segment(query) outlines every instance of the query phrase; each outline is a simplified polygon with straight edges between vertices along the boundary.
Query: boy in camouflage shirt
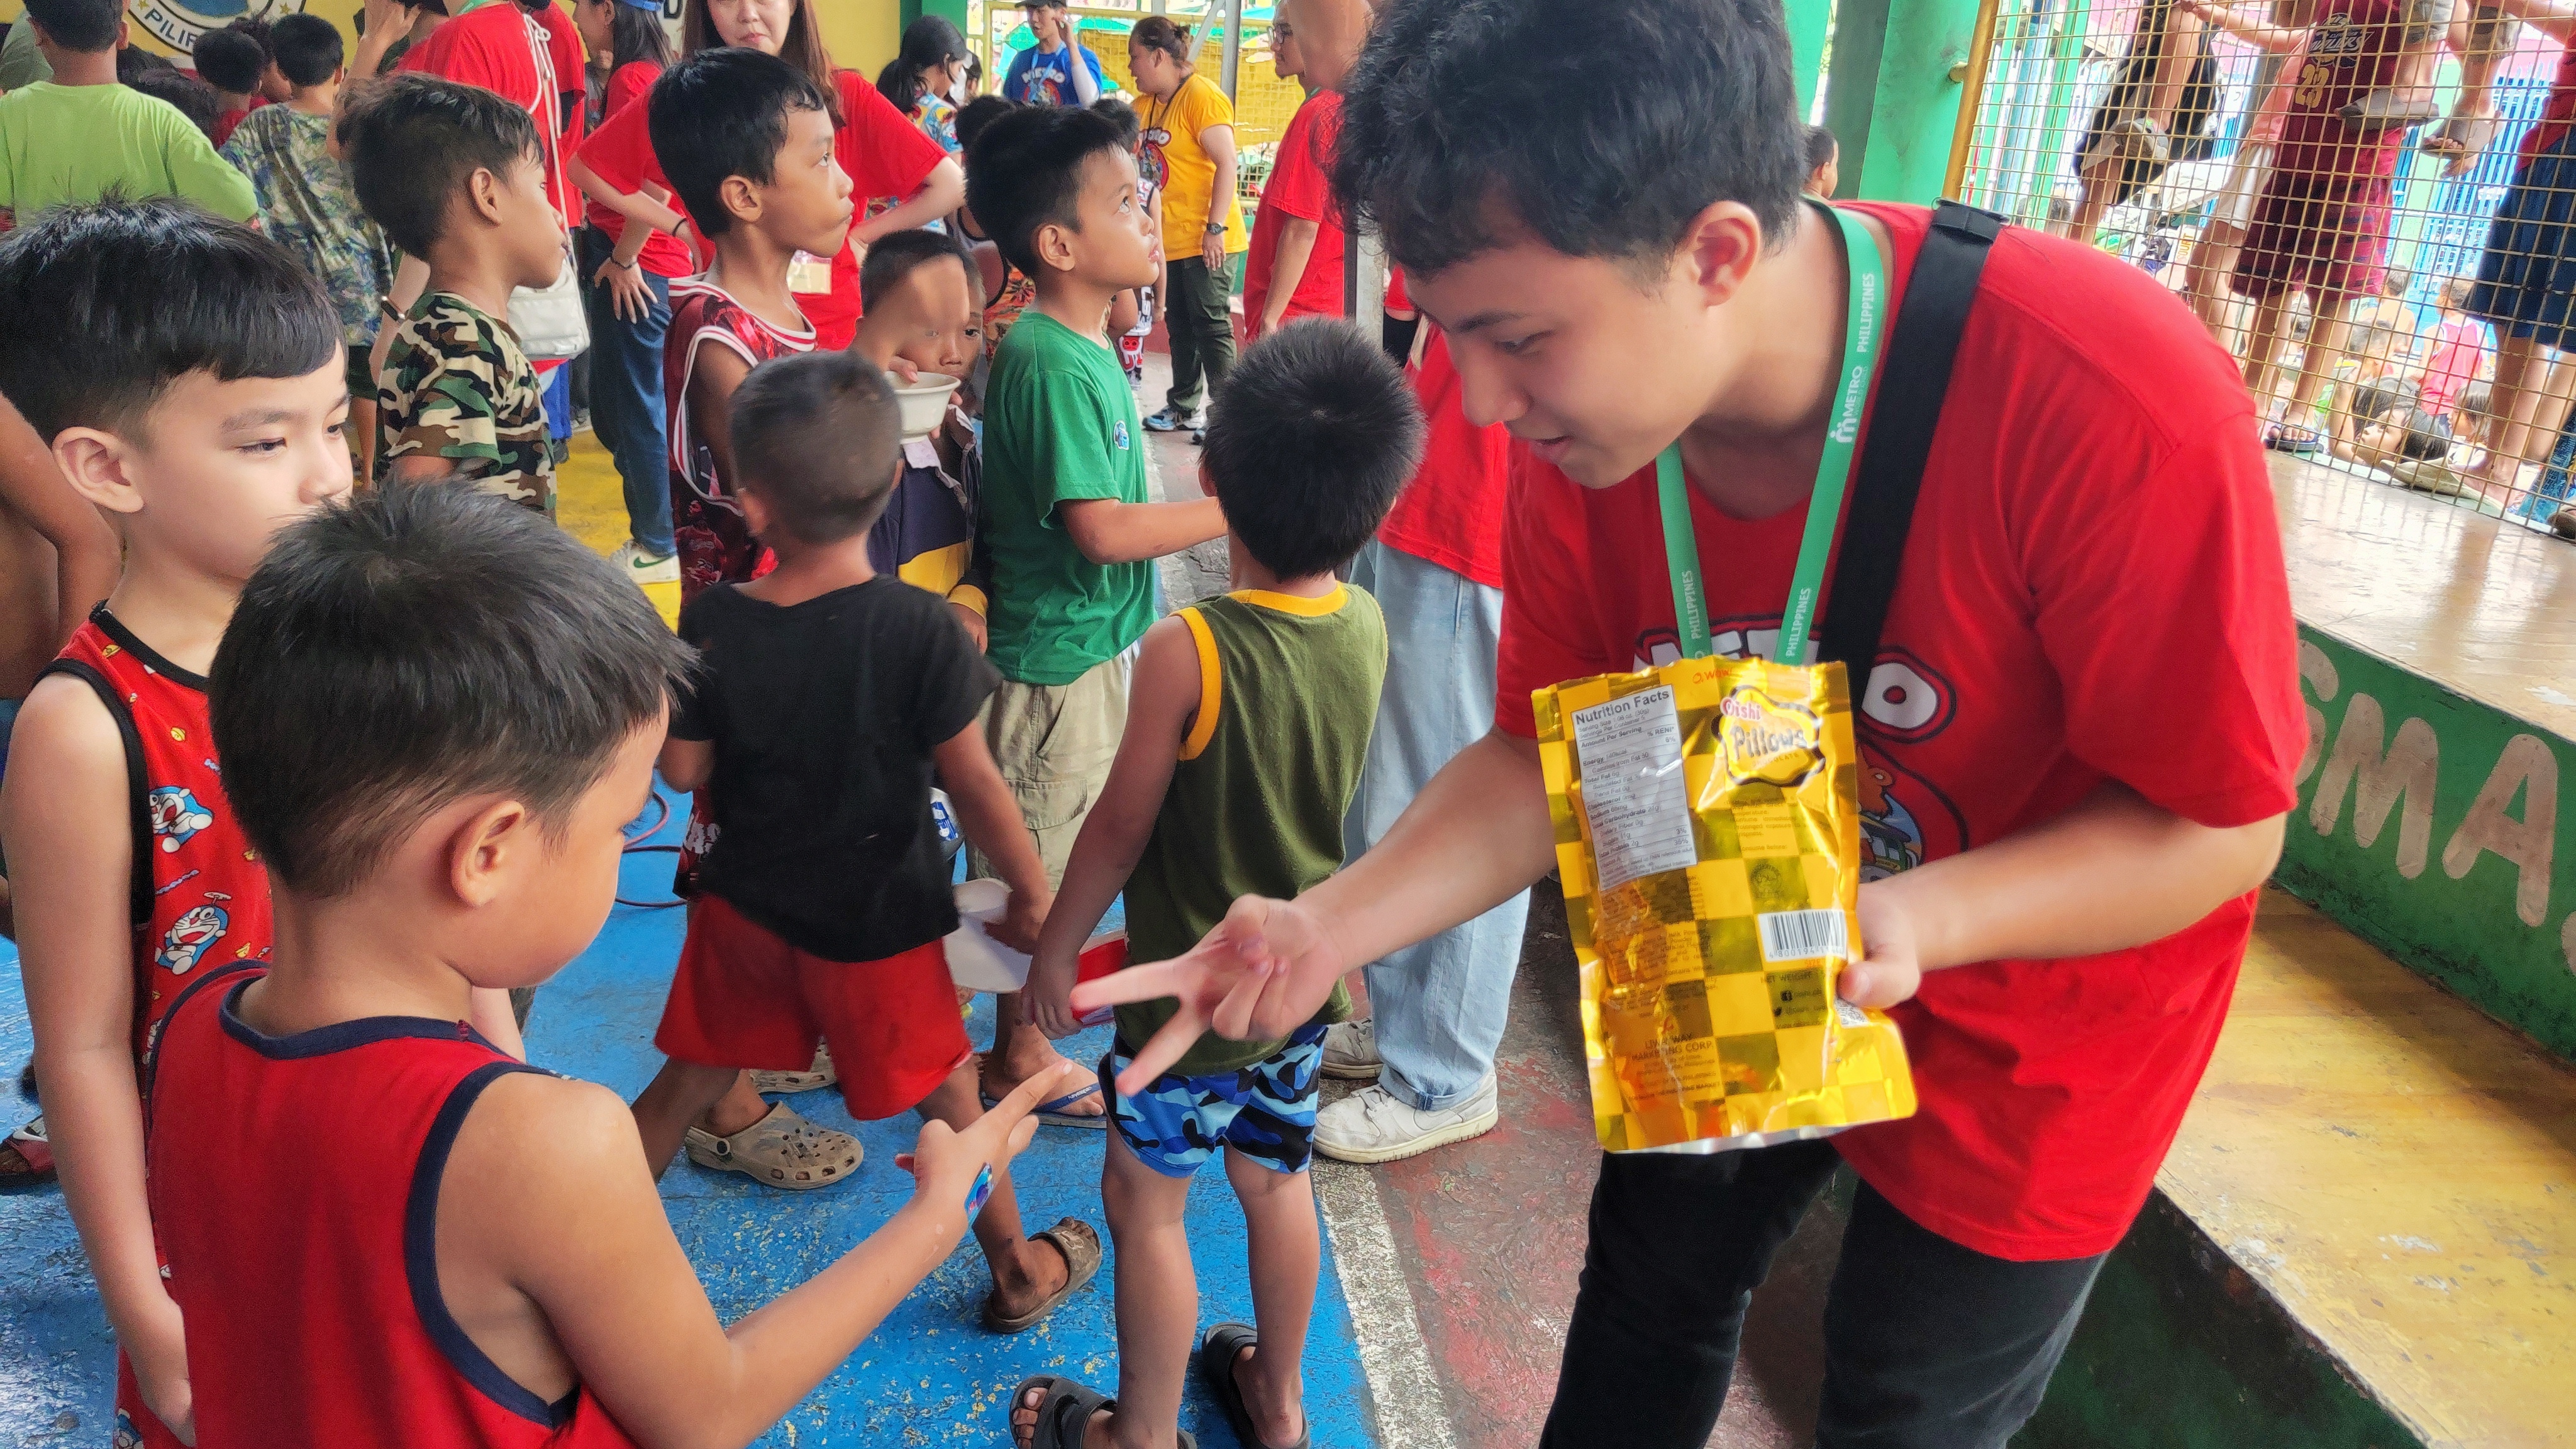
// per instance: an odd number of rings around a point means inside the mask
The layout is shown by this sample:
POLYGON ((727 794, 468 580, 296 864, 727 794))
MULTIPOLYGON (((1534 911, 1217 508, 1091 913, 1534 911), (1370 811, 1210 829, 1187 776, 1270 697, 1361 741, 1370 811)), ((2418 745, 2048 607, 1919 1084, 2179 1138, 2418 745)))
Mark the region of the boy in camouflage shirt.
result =
POLYGON ((398 249, 429 263, 428 285, 409 313, 387 318, 395 329, 379 378, 378 395, 385 477, 400 483, 461 474, 482 489, 551 515, 555 486, 537 375, 505 318, 511 290, 554 282, 563 257, 563 231, 546 189, 539 138, 527 113, 492 92, 426 76, 400 75, 353 107, 342 127, 360 203, 398 249))

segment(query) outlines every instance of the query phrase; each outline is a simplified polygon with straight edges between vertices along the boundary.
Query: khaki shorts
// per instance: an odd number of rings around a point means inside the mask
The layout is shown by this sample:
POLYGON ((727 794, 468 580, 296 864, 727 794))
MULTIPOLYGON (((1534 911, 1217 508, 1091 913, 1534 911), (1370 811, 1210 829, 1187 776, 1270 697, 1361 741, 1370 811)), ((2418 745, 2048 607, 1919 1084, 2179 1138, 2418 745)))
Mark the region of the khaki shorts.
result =
MULTIPOLYGON (((1011 789, 1032 832, 1050 887, 1059 885, 1080 827, 1106 782, 1125 726, 1135 649, 1095 666, 1070 684, 1049 686, 1004 680, 986 704, 981 720, 999 772, 1011 789)), ((981 878, 996 874, 988 858, 970 848, 970 873, 981 878)))

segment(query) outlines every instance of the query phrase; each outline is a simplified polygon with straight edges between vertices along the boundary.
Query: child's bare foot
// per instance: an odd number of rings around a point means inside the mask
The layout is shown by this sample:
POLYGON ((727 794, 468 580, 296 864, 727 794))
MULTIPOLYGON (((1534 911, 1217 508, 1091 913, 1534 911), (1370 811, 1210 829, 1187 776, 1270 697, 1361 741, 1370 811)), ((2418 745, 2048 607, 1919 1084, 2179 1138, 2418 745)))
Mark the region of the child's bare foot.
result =
MULTIPOLYGON (((1005 1059, 997 1064, 995 1053, 984 1054, 979 1067, 979 1088, 986 1102, 997 1102, 1030 1077, 1044 1074, 1066 1059, 1033 1027, 1024 1027, 1017 1032, 1005 1059)), ((1083 1119, 1094 1125, 1105 1125, 1106 1105, 1095 1084, 1076 1077, 1064 1096, 1042 1105, 1039 1110, 1045 1119, 1083 1119)))
MULTIPOLYGON (((1015 1393, 1010 1418, 1013 1440, 1018 1449, 1109 1449, 1114 1412, 1108 1399, 1072 1380, 1040 1375, 1024 1382, 1015 1393)), ((1190 1444, 1189 1435, 1182 1434, 1181 1443, 1190 1444)))

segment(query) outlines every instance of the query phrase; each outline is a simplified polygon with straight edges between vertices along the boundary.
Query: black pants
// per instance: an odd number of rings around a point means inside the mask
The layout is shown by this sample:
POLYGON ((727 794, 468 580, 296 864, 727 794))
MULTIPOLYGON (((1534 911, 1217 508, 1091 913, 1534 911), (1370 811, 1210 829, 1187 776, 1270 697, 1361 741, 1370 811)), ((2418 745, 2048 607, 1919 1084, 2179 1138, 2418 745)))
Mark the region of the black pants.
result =
MULTIPOLYGON (((1730 1386, 1751 1293, 1839 1161, 1829 1143, 1812 1142, 1708 1156, 1606 1155, 1591 1206, 1586 1261, 1542 1449, 1702 1449, 1730 1386)), ((1985 1256, 1918 1227, 1864 1183, 1848 1224, 1824 1313, 1826 1365, 1816 1442, 1820 1449, 1999 1449, 2036 1408, 2075 1327, 2102 1258, 2022 1263, 1985 1256)))
POLYGON ((1211 401, 1235 362, 1236 351, 1229 310, 1231 279, 1228 271, 1212 271, 1201 256, 1169 260, 1163 300, 1174 377, 1166 401, 1175 411, 1187 413, 1200 407, 1204 374, 1205 396, 1211 401))

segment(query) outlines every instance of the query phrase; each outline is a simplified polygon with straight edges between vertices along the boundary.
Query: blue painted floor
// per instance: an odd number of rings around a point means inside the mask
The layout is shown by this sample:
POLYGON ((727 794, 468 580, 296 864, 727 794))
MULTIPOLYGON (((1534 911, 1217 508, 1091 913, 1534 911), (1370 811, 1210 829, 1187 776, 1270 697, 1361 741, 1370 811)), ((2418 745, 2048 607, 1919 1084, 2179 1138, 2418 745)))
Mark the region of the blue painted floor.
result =
MULTIPOLYGON (((1007 1396, 1031 1373, 1071 1374, 1114 1394, 1116 1357, 1110 1266, 1044 1323, 1012 1338, 983 1332, 977 1318, 990 1279, 970 1238, 845 1365, 759 1443, 772 1446, 1008 1443, 1007 1396)), ((833 1091, 793 1099, 804 1116, 859 1135, 868 1159, 853 1181, 809 1195, 784 1194, 679 1161, 662 1182, 672 1223, 722 1317, 732 1321, 818 1271, 884 1221, 909 1194, 911 1179, 892 1165, 917 1134, 917 1118, 853 1125, 833 1091)), ((113 1345, 59 1191, 51 1187, 0 1197, 0 1445, 105 1444, 112 1392, 113 1345)), ((527 1033, 533 1062, 634 1096, 660 1065, 650 1042, 684 930, 681 911, 618 907, 593 947, 539 993, 527 1033)), ((1328 1244, 1306 1359, 1307 1401, 1316 1446, 1356 1449, 1373 1444, 1350 1315, 1328 1244)), ((1108 1243, 1098 1196, 1102 1133, 1048 1126, 1015 1164, 1024 1218, 1031 1231, 1071 1214, 1092 1222, 1108 1243)), ((1188 1211, 1205 1323, 1253 1318, 1240 1216, 1221 1170, 1204 1171, 1195 1184, 1188 1211)), ((17 972, 0 969, 0 1067, 13 1082, 31 1047, 17 972)), ((621 895, 638 901, 667 899, 671 855, 630 855, 621 895)), ((1210 1447, 1237 1442, 1193 1375, 1181 1425, 1210 1447)), ((1107 1027, 1062 1044, 1067 1056, 1090 1063, 1107 1049, 1107 1027)), ((676 844, 684 799, 650 843, 676 844)), ((990 998, 980 998, 972 1038, 990 1040, 990 998)), ((14 968, 15 948, 0 941, 0 968, 14 968)))

